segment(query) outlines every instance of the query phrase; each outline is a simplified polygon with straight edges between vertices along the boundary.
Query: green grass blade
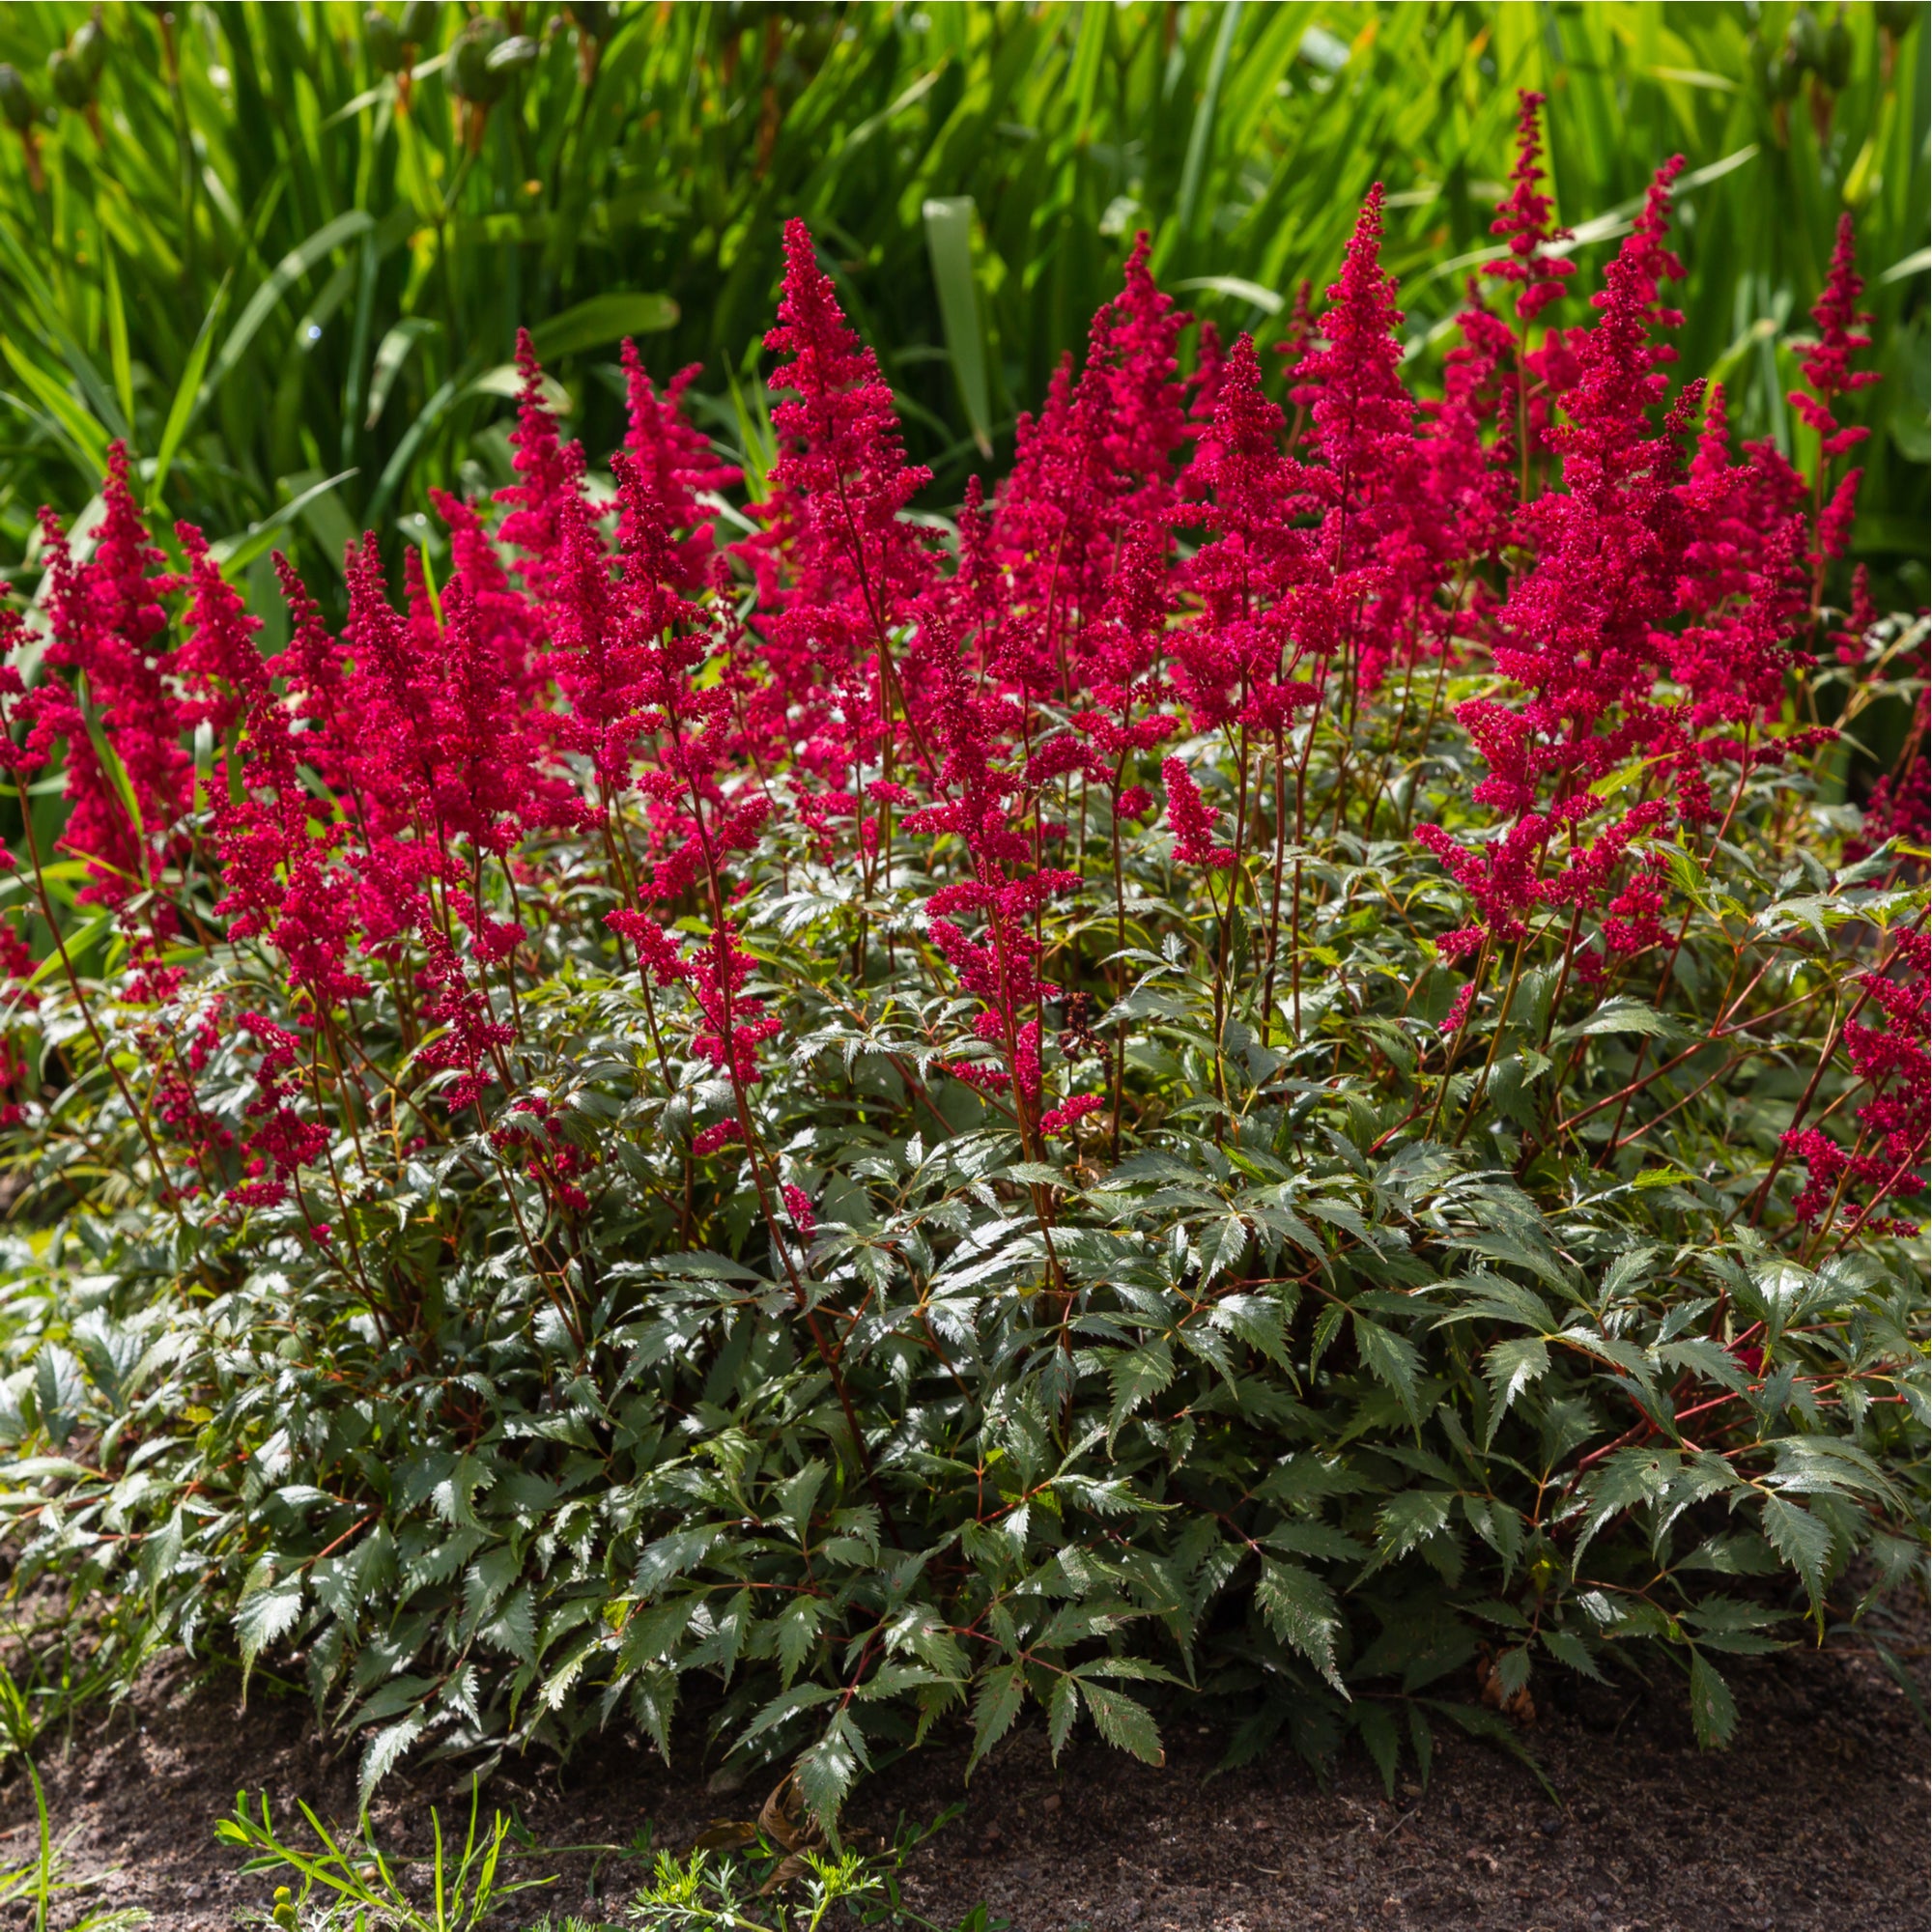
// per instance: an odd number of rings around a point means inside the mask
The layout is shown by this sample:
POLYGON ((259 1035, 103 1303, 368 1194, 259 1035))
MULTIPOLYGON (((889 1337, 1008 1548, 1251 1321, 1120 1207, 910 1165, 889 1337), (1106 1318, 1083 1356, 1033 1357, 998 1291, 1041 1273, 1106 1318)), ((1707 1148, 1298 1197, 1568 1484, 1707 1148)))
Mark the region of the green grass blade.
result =
POLYGON ((114 244, 103 236, 101 246, 103 280, 103 301, 108 339, 111 372, 124 421, 131 429, 135 414, 132 369, 126 315, 114 244))
POLYGON ((405 319, 387 331, 379 346, 374 360, 369 387, 367 409, 362 427, 371 431, 379 426, 392 389, 415 345, 425 337, 439 332, 440 325, 427 317, 411 317, 405 319))
POLYGON ((230 280, 225 275, 205 316, 173 397, 156 455, 155 468, 148 490, 148 507, 151 513, 159 509, 169 470, 201 399, 203 371, 207 368, 215 330, 228 295, 230 280))
POLYGON ((533 346, 540 359, 550 361, 584 350, 605 346, 629 336, 662 332, 675 327, 679 317, 678 303, 665 295, 641 292, 610 292, 589 298, 537 325, 531 331, 533 346))
POLYGON ((221 540, 211 546, 211 554, 228 577, 238 576, 247 565, 270 549, 281 532, 319 500, 357 474, 353 468, 307 487, 264 521, 250 526, 248 531, 221 540))
POLYGON ((1176 209, 1176 225, 1183 236, 1193 233, 1195 212, 1228 62, 1243 8, 1243 0, 1228 0, 1220 14, 1218 32, 1210 60, 1207 83, 1192 125, 1176 209))
POLYGON ((63 384, 35 361, 11 336, 0 337, 0 349, 23 384, 56 426, 70 448, 77 470, 97 484, 105 469, 108 440, 98 421, 69 394, 63 384))
POLYGON ((927 198, 922 211, 946 343, 976 444, 984 458, 992 455, 991 421, 984 339, 979 312, 973 247, 973 230, 976 209, 972 196, 927 198))
POLYGON ((327 254, 376 228, 375 218, 362 210, 354 210, 327 222, 296 248, 284 255, 240 314, 207 379, 210 392, 217 390, 246 352, 262 326, 286 296, 289 289, 327 254))

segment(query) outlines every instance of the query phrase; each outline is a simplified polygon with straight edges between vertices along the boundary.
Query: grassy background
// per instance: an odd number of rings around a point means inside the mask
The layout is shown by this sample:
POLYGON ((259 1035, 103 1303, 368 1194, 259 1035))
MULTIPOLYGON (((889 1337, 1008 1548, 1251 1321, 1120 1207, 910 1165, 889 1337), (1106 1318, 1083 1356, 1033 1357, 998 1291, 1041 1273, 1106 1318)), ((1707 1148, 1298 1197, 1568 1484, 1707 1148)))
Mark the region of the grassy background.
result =
POLYGON ((458 122, 447 51, 464 11, 443 5, 403 104, 367 48, 359 6, 108 6, 98 112, 55 111, 46 58, 88 15, 71 4, 0 8, 0 48, 34 97, 43 187, 31 185, 26 140, 0 125, 0 552, 30 589, 35 506, 86 511, 110 435, 129 437, 157 512, 193 517, 221 538, 270 613, 266 548, 290 546, 326 595, 350 528, 371 521, 436 546, 423 492, 448 476, 486 489, 506 473, 507 363, 518 323, 530 325, 593 451, 616 433, 615 336, 632 329, 658 374, 696 359, 713 430, 757 464, 763 405, 756 342, 773 310, 781 219, 804 213, 895 386, 940 502, 1009 451, 1014 412, 1036 403, 1060 354, 1078 346, 1137 226, 1152 230, 1161 278, 1222 327, 1276 334, 1300 278, 1328 279, 1366 185, 1383 179, 1414 355, 1437 355, 1508 169, 1517 87, 1548 91, 1555 192, 1588 271, 1613 244, 1656 162, 1681 150, 1691 170, 1678 241, 1690 267, 1681 373, 1720 376, 1745 432, 1804 446, 1782 399, 1840 209, 1855 211, 1886 382, 1860 400, 1875 429, 1861 546, 1892 594, 1923 601, 1927 541, 1927 29, 1901 10, 1848 7, 1844 84, 1776 79, 1800 9, 1773 4, 1426 5, 644 5, 567 10, 499 9, 539 43, 471 145, 458 122))

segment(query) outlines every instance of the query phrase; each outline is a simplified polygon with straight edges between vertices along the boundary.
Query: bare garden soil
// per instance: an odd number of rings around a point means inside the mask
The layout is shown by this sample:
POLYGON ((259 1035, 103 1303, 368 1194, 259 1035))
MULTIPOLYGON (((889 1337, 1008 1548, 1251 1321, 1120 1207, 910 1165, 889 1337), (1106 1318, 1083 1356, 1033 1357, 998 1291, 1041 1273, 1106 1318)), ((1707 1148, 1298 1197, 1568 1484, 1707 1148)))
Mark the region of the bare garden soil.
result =
MULTIPOLYGON (((1210 1778, 1220 1741, 1170 1719, 1167 1767, 1152 1771, 1091 1740, 1075 1744, 1056 1772, 1038 1728, 1019 1730, 976 1775, 960 1815, 915 1856, 908 1901, 947 1927, 981 1900, 1017 1932, 1404 1932, 1404 1928, 1512 1928, 1512 1932, 1922 1932, 1928 1921, 1927 1737, 1909 1697, 1867 1652, 1787 1653, 1731 1672, 1743 1714, 1737 1745, 1723 1755, 1697 1751, 1675 1680, 1567 1693, 1522 1735, 1560 1801, 1504 1754, 1460 1736, 1443 1738, 1427 1793, 1406 1776, 1392 1804, 1360 1753, 1346 1756, 1327 1790, 1285 1748, 1236 1773, 1210 1778)), ((242 1715, 232 1677, 195 1682, 179 1662, 157 1668, 117 1712, 92 1711, 43 1740, 40 1755, 57 1831, 71 1829, 73 1871, 107 1872, 91 1901, 147 1906, 157 1932, 227 1932, 244 1907, 266 1907, 273 1879, 243 1876, 212 1829, 242 1789, 269 1792, 279 1825, 295 1826, 297 1798, 340 1820, 354 1815, 354 1758, 318 1743, 302 1699, 254 1691, 242 1715)), ((668 1770, 646 1749, 614 1739, 558 1765, 510 1761, 484 1789, 484 1809, 512 1806, 543 1844, 627 1843, 648 1825, 659 1844, 682 1849, 717 1819, 756 1811, 762 1791, 718 1793, 684 1763, 668 1770)), ((850 1816, 861 1834, 937 1815, 958 1795, 964 1744, 933 1747, 863 1786, 850 1816)), ((535 1864, 559 1879, 497 1920, 507 1932, 550 1912, 615 1918, 641 1868, 581 1852, 535 1864)), ((427 1845, 430 1807, 466 1809, 450 1766, 430 1766, 384 1785, 371 1814, 384 1849, 412 1853, 427 1845)), ((17 1864, 33 1848, 31 1799, 15 1759, 0 1787, 0 1863, 17 1864)))

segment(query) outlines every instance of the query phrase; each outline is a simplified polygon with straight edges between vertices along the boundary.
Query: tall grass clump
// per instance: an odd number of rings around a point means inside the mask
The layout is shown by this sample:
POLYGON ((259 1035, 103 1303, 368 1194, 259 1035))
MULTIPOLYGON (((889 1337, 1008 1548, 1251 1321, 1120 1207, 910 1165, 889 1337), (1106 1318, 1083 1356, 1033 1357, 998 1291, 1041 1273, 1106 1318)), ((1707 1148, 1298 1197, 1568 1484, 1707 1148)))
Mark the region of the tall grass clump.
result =
POLYGON ((1850 221, 1840 225, 1792 401, 1810 463, 1735 434, 1721 384, 1666 385, 1685 322, 1669 161, 1596 287, 1560 249, 1528 94, 1491 273, 1469 291, 1436 393, 1414 391, 1373 185, 1329 286, 1273 352, 1187 324, 1140 242, 993 486, 934 516, 887 384, 802 221, 784 230, 769 465, 740 477, 627 348, 622 438, 600 470, 561 430, 526 337, 508 482, 492 500, 435 494, 443 561, 352 541, 338 625, 284 560, 279 649, 194 525, 162 555, 119 444, 85 536, 43 515, 44 616, 7 614, 0 745, 27 829, 5 887, 6 1524, 15 1588, 68 1591, 124 1675, 165 1643, 302 1673, 325 1723, 364 1737, 364 1791, 412 1753, 485 1754, 626 1724, 671 1750, 682 1707, 733 1764, 788 1763, 805 1808, 828 1824, 860 1776, 946 1723, 970 1726, 976 1763, 1035 1710, 1057 1755, 1080 1728, 1157 1761, 1159 1708, 1186 1695, 1230 1715, 1236 1760, 1284 1738, 1318 1763, 1352 1735, 1389 1776, 1444 1720, 1511 1740, 1552 1676, 1675 1673, 1705 1744, 1733 1735, 1732 1661, 1836 1628, 1925 1569, 1926 625, 1884 614, 1854 569, 1868 339, 1850 221), (1820 796, 1838 737, 1889 702, 1912 722, 1862 810, 1820 796))

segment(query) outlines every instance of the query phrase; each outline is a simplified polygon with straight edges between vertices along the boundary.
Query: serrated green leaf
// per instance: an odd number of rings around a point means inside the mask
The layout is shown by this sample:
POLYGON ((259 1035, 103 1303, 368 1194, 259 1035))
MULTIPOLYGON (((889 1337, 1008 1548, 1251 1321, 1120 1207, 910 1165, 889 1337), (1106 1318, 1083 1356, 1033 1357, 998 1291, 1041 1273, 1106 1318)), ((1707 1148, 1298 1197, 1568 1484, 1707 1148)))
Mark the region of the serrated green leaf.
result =
POLYGON ((1551 1655, 1568 1667, 1600 1683, 1608 1683, 1587 1645, 1576 1634, 1558 1627, 1547 1627, 1540 1633, 1542 1642, 1551 1655))
POLYGON ((1523 1336, 1504 1339, 1492 1345, 1484 1357, 1484 1375, 1491 1383, 1494 1398, 1485 1435, 1485 1447, 1490 1446, 1514 1399, 1524 1389, 1533 1385, 1548 1371, 1549 1359, 1547 1344, 1538 1336, 1523 1336))
POLYGON ((1130 1753, 1144 1763, 1157 1767, 1164 1764, 1164 1753, 1152 1714, 1133 1698, 1085 1678, 1080 1681, 1081 1694, 1100 1735, 1108 1743, 1130 1753))
POLYGON ((794 1760, 793 1776, 808 1814, 829 1837, 836 1833, 838 1811, 861 1773, 869 1767, 863 1736, 847 1712, 841 1711, 834 1716, 824 1734, 794 1760))
POLYGON ((1348 1695, 1335 1664, 1335 1639, 1342 1621, 1332 1592, 1318 1577, 1301 1565, 1264 1556, 1255 1598, 1277 1639, 1305 1656, 1340 1693, 1348 1695))
POLYGON ((1114 1395, 1108 1428, 1109 1443, 1132 1412, 1170 1385, 1176 1375, 1172 1350, 1166 1340, 1157 1338, 1144 1346, 1113 1356, 1107 1366, 1114 1395))
POLYGON ((303 1577, 298 1573, 243 1598, 234 1618, 243 1668, 243 1690, 253 1664, 263 1650, 292 1631, 300 1618, 303 1597, 303 1577))
POLYGON ((1064 1674, 1056 1680, 1048 1700, 1048 1736, 1050 1759, 1057 1764, 1070 1735, 1079 1705, 1077 1681, 1069 1674, 1064 1674))
POLYGON ((1721 1748, 1729 1744, 1735 1733, 1738 1717, 1736 1704, 1728 1686, 1699 1649, 1692 1649, 1690 1664, 1690 1704, 1693 1727, 1698 1743, 1708 1748, 1721 1748))
POLYGON ((375 1733, 364 1747, 358 1777, 358 1806, 366 1811, 370 1798, 380 1783, 396 1766, 424 1733, 428 1722, 427 1713, 419 1709, 397 1722, 375 1733))
POLYGON ((1788 1566, 1802 1577, 1815 1615, 1821 1612, 1826 1577, 1833 1543, 1831 1528, 1808 1509, 1776 1492, 1761 1492, 1760 1522, 1765 1537, 1788 1566))
POLYGON ((967 1776, 1011 1727, 1024 1703, 1026 1691, 1020 1664, 998 1665, 985 1673, 974 1701, 975 1736, 967 1766, 967 1776))
POLYGON ((1353 1332, 1362 1359, 1373 1375, 1399 1397, 1412 1423, 1419 1429, 1422 1421, 1418 1381, 1422 1367, 1421 1355, 1412 1342, 1356 1313, 1353 1320, 1353 1332))

